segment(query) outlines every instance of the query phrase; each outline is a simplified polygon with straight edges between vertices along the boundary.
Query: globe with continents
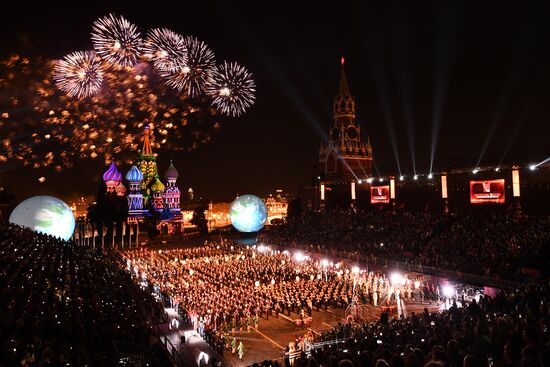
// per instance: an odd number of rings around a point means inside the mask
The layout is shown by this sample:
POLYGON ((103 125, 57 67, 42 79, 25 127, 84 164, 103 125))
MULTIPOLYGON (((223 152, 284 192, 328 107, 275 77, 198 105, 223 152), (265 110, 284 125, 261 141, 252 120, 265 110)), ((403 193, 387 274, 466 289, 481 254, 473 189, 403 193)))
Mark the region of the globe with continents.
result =
POLYGON ((10 215, 9 222, 18 225, 32 229, 38 232, 54 236, 66 240, 70 239, 74 231, 75 225, 75 220, 72 211, 68 205, 60 199, 50 196, 35 196, 25 200, 18 205, 16 207, 10 215))
POLYGON ((230 210, 230 218, 233 225, 239 232, 255 232, 260 230, 265 224, 267 217, 267 209, 263 200, 254 195, 242 195, 233 201, 230 210))

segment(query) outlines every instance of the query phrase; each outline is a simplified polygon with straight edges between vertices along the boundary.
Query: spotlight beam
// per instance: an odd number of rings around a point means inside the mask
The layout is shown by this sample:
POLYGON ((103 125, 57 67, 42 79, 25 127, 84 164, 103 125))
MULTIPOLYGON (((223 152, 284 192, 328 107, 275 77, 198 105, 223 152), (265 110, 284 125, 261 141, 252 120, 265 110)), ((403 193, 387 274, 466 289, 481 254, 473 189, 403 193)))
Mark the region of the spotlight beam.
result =
POLYGON ((412 56, 411 37, 412 28, 408 22, 408 18, 404 15, 404 10, 393 1, 391 14, 395 15, 393 22, 397 27, 393 28, 395 40, 394 55, 395 61, 398 66, 402 81, 401 95, 402 99, 403 115, 406 131, 411 161, 414 174, 416 174, 415 140, 413 114, 411 99, 411 83, 410 60, 412 56))
POLYGON ((526 107, 517 122, 511 134, 510 134, 508 142, 503 152, 499 161, 499 166, 501 165, 515 140, 515 139, 522 127, 527 118, 528 115, 530 111, 529 107, 526 107))
POLYGON ((438 22, 437 27, 436 38, 437 42, 435 58, 434 96, 434 107, 432 115, 431 148, 429 173, 433 171, 436 150, 440 131, 442 114, 444 107, 448 84, 451 53, 450 45, 454 39, 455 23, 453 16, 456 12, 456 7, 454 3, 448 3, 439 7, 439 11, 444 13, 436 18, 438 22))
POLYGON ((550 156, 546 158, 542 161, 534 165, 536 169, 538 166, 539 168, 539 166, 544 164, 548 162, 550 162, 550 156))
MULTIPOLYGON (((367 48, 369 50, 371 63, 371 71, 376 83, 379 94, 381 98, 382 108, 386 128, 390 138, 390 142, 398 170, 401 176, 401 168, 395 134, 394 121, 389 93, 387 87, 388 84, 386 75, 386 71, 383 60, 381 58, 382 52, 382 48, 379 41, 375 36, 375 32, 366 32, 367 48)), ((376 24, 376 20, 372 19, 373 24, 376 24)))
POLYGON ((522 74, 521 70, 516 66, 508 77, 505 87, 500 96, 498 104, 494 115, 490 125, 481 150, 476 166, 479 166, 486 152, 489 145, 493 138, 494 134, 503 118, 505 114, 506 109, 509 105, 513 94, 514 88, 517 84, 522 74))
POLYGON ((267 50, 263 44, 258 38, 256 32, 248 26, 248 22, 242 17, 240 9, 224 6, 222 10, 227 14, 232 14, 224 19, 231 20, 228 25, 233 29, 238 32, 241 38, 248 44, 252 45, 251 49, 255 51, 259 59, 265 64, 267 69, 273 71, 272 80, 277 83, 282 90, 288 95, 302 114, 305 119, 308 123, 323 140, 325 142, 329 142, 329 137, 327 132, 319 122, 291 82, 280 66, 280 65, 273 61, 276 57, 267 50))
POLYGON ((501 94, 500 93, 498 104, 490 126, 483 144, 476 166, 479 166, 487 149, 493 138, 494 134, 503 118, 505 114, 506 109, 511 103, 514 89, 521 79, 528 60, 528 48, 531 40, 526 30, 524 36, 519 44, 515 60, 510 66, 509 68, 505 86, 501 94))
POLYGON ((515 125, 514 129, 510 135, 508 142, 503 152, 499 162, 499 166, 501 165, 505 157, 514 143, 516 137, 519 133, 531 111, 533 100, 536 94, 546 79, 545 75, 541 75, 536 79, 536 83, 533 87, 530 93, 525 102, 525 105, 523 111, 515 125))
POLYGON ((318 79, 314 78, 311 72, 311 68, 307 66, 308 62, 304 57, 303 47, 299 47, 296 42, 294 35, 290 33, 286 27, 282 27, 279 32, 284 32, 284 39, 287 40, 287 44, 292 49, 293 59, 298 67, 300 68, 300 74, 306 77, 309 84, 309 93, 314 96, 317 101, 317 105, 323 109, 323 116, 327 116, 330 122, 332 118, 332 113, 331 104, 325 102, 333 97, 326 94, 325 88, 322 87, 318 79))
POLYGON ((376 176, 380 177, 381 175, 375 160, 373 159, 372 161, 373 165, 373 169, 374 168, 376 172, 376 176))

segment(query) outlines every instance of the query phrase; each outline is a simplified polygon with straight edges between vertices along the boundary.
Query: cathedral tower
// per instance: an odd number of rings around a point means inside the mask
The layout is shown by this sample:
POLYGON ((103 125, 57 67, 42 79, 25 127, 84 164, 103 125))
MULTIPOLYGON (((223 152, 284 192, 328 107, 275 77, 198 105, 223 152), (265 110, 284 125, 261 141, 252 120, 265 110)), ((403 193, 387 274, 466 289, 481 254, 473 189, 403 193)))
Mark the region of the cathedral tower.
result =
POLYGON ((150 133, 150 127, 147 123, 144 128, 143 148, 137 159, 137 165, 143 175, 140 185, 144 200, 144 206, 147 206, 152 196, 151 187, 155 180, 159 178, 157 166, 156 157, 152 151, 149 137, 150 133))
POLYGON ((130 191, 127 196, 129 212, 129 218, 135 219, 143 217, 143 196, 140 187, 140 183, 143 179, 143 174, 134 164, 125 176, 128 181, 130 185, 130 191))
POLYGON ((334 99, 333 108, 333 122, 329 134, 329 142, 322 142, 319 152, 319 167, 320 173, 324 175, 324 181, 331 183, 346 183, 356 180, 366 179, 372 176, 372 149, 368 137, 365 144, 362 140, 360 127, 356 119, 356 107, 355 100, 350 92, 347 79, 344 68, 344 58, 342 58, 342 68, 339 85, 338 93, 334 99))
POLYGON ((176 184, 176 182, 179 176, 179 173, 171 161, 169 168, 165 171, 165 177, 166 181, 165 190, 163 196, 165 202, 165 206, 169 208, 172 213, 179 214, 180 212, 180 193, 179 189, 176 184))

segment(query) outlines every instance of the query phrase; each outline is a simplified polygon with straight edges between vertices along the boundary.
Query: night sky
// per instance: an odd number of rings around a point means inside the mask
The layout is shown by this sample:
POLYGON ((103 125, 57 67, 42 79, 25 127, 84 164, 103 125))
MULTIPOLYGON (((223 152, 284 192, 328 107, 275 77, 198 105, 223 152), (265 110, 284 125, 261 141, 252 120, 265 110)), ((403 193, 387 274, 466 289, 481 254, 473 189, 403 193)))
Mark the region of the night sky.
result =
MULTIPOLYGON (((550 20, 550 12, 545 1, 504 2, 500 1, 389 1, 273 2, 190 1, 117 3, 116 7, 92 1, 56 5, 51 2, 38 6, 21 1, 5 10, 0 27, 2 56, 22 49, 33 54, 59 58, 72 51, 92 48, 89 34, 94 20, 111 12, 123 15, 144 30, 155 27, 166 27, 184 35, 195 35, 210 45, 218 60, 235 60, 252 71, 257 86, 256 105, 242 117, 222 119, 222 127, 211 143, 188 153, 161 152, 158 162, 162 174, 172 157, 180 173, 179 186, 186 189, 190 186, 203 197, 214 200, 231 200, 236 194, 253 193, 263 196, 277 188, 293 193, 310 181, 320 142, 332 121, 332 101, 337 89, 343 55, 351 90, 356 99, 358 116, 364 138, 370 137, 377 167, 383 175, 412 174, 414 164, 418 173, 428 173, 434 132, 439 131, 435 139, 434 172, 452 167, 474 167, 484 150, 480 165, 490 165, 501 161, 523 164, 540 161, 550 155, 550 20)), ((35 194, 51 194, 63 197, 95 194, 104 166, 101 160, 77 161, 75 168, 56 173, 52 169, 0 168, 2 183, 21 200, 35 194), (46 176, 46 182, 40 185, 36 179, 46 176)))

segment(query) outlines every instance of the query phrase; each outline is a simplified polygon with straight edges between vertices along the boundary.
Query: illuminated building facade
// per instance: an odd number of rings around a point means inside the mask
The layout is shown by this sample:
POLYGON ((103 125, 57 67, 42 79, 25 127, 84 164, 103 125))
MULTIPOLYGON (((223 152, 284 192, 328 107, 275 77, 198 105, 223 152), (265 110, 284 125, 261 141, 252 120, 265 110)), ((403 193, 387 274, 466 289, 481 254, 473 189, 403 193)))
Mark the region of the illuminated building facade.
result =
POLYGON ((171 162, 165 173, 165 184, 161 181, 158 171, 156 157, 152 150, 149 138, 150 129, 147 125, 144 130, 143 147, 135 163, 125 175, 129 188, 127 195, 126 188, 122 183, 122 175, 113 161, 102 176, 107 188, 107 194, 116 193, 117 196, 126 196, 128 207, 128 223, 136 223, 147 217, 156 215, 159 221, 159 229, 166 228, 169 233, 181 230, 183 220, 180 207, 180 191, 176 182, 180 174, 171 162))
POLYGON ((267 208, 268 214, 268 218, 267 223, 269 224, 271 220, 276 218, 280 219, 284 219, 287 215, 288 207, 288 201, 287 197, 283 193, 281 189, 277 189, 275 195, 271 194, 265 199, 265 203, 267 208))
POLYGON ((91 202, 92 201, 88 202, 84 197, 79 197, 77 201, 72 201, 70 207, 74 214, 75 218, 85 218, 87 215, 88 211, 88 207, 91 202))

